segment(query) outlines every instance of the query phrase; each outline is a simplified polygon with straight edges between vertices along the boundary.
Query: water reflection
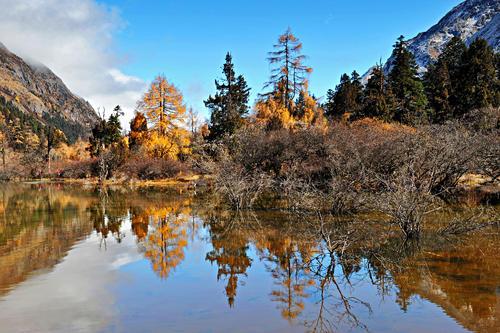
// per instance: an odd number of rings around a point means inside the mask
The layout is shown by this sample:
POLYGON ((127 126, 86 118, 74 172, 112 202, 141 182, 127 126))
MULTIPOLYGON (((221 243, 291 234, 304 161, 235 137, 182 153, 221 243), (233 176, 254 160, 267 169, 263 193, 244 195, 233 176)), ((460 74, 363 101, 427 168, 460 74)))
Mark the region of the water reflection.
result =
MULTIPOLYGON (((48 331, 133 331, 133 327, 122 324, 130 320, 155 330, 201 331, 208 327, 216 332, 227 330, 220 321, 235 318, 241 325, 241 331, 253 332, 266 322, 272 331, 323 332, 366 331, 453 331, 498 332, 500 312, 500 236, 497 228, 465 237, 449 239, 430 236, 412 244, 401 240, 398 233, 362 219, 325 220, 321 217, 295 217, 276 212, 241 214, 217 211, 206 202, 172 190, 149 190, 109 189, 105 192, 58 185, 1 186, 0 221, 0 318, 9 332, 26 331, 22 318, 32 317, 34 294, 52 292, 51 306, 46 309, 48 317, 68 307, 69 302, 55 286, 69 283, 68 276, 75 276, 77 260, 97 267, 86 275, 78 268, 79 284, 102 283, 86 290, 96 297, 79 297, 74 306, 87 306, 105 294, 108 308, 84 317, 93 324, 69 326, 62 323, 42 325, 48 331), (192 310, 199 306, 207 307, 207 317, 200 317, 194 322, 188 319, 192 310), (214 287, 221 291, 225 300, 225 309, 218 305, 214 287), (252 321, 252 314, 257 314, 254 305, 267 310, 260 314, 262 323, 252 321), (134 304, 119 297, 125 291, 134 296, 134 304), (145 289, 144 281, 156 287, 157 293, 145 289), (202 287, 207 297, 196 295, 194 289, 202 287), (157 316, 151 305, 163 314, 157 316), (136 309, 145 312, 138 318, 136 309), (166 303, 164 292, 170 294, 166 303)), ((32 321, 44 323, 48 318, 37 317, 32 321)), ((77 317, 80 310, 71 312, 77 317)))

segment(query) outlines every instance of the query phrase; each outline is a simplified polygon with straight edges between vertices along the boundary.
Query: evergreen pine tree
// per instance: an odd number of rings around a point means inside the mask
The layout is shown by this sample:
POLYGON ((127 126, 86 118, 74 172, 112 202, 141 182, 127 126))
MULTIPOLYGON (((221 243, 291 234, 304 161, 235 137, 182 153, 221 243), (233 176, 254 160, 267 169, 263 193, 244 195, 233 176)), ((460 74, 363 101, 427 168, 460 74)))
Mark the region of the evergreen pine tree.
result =
POLYGON ((407 48, 408 45, 403 36, 400 36, 394 46, 392 56, 394 60, 391 64, 392 68, 389 75, 389 82, 397 102, 397 107, 395 115, 395 120, 405 123, 415 123, 425 115, 427 104, 427 99, 424 90, 423 84, 418 76, 418 68, 413 55, 407 48))
POLYGON ((429 103, 433 110, 432 115, 432 122, 441 123, 456 116, 457 109, 461 101, 458 93, 461 76, 463 57, 466 47, 462 40, 458 37, 453 37, 448 43, 436 62, 429 65, 428 70, 425 76, 425 88, 429 103))
POLYGON ((305 115, 306 109, 305 93, 304 91, 300 91, 299 95, 295 103, 295 106, 293 114, 292 114, 295 119, 299 119, 303 117, 305 115))
POLYGON ((120 142, 121 138, 121 126, 119 118, 122 114, 120 106, 116 106, 113 115, 112 113, 107 121, 104 117, 96 124, 92 130, 92 135, 89 139, 90 146, 87 148, 90 152, 91 156, 95 157, 100 156, 103 150, 107 148, 113 144, 120 142))
POLYGON ((122 137, 121 133, 122 129, 120 121, 120 118, 123 114, 121 107, 118 104, 114 109, 107 122, 106 127, 106 144, 109 145, 116 143, 120 141, 122 137))
POLYGON ((336 86, 335 91, 332 95, 333 99, 332 101, 328 101, 327 104, 332 106, 332 108, 326 109, 326 115, 330 118, 335 119, 339 119, 346 113, 350 111, 351 80, 347 73, 343 73, 340 79, 340 83, 336 86))
POLYGON ((393 119, 395 110, 395 99, 384 72, 382 64, 377 64, 372 70, 372 72, 363 92, 363 105, 359 113, 354 116, 355 118, 366 117, 373 117, 388 120, 393 119))
POLYGON ((354 70, 350 77, 346 74, 342 74, 339 85, 336 86, 335 91, 329 90, 327 93, 327 100, 324 106, 326 115, 330 118, 334 118, 339 119, 345 114, 349 113, 353 114, 358 113, 359 109, 361 108, 363 96, 363 88, 359 74, 354 70))
POLYGON ((334 111, 335 111, 334 101, 335 97, 335 90, 331 89, 327 90, 326 101, 323 105, 323 108, 326 116, 331 119, 335 117, 334 111))
POLYGON ((497 57, 492 49, 484 39, 476 39, 463 54, 460 76, 458 83, 458 87, 457 98, 460 102, 458 106, 457 117, 473 109, 489 106, 499 106, 499 95, 498 91, 499 83, 496 68, 497 57))
POLYGON ((236 76, 230 53, 226 54, 226 62, 223 67, 224 78, 220 82, 216 79, 215 83, 217 91, 214 97, 210 95, 205 102, 205 106, 211 110, 211 116, 209 128, 210 132, 209 139, 219 139, 225 135, 234 133, 243 124, 243 118, 247 115, 249 110, 248 106, 248 102, 250 91, 244 78, 242 75, 236 76))
POLYGON ((363 85, 361 81, 361 78, 357 71, 353 71, 351 75, 351 85, 352 103, 353 107, 351 111, 352 112, 357 112, 362 105, 363 101, 363 85))
POLYGON ((428 65, 428 70, 424 78, 425 87, 429 105, 432 109, 431 121, 435 123, 441 123, 453 117, 453 108, 450 101, 452 94, 452 83, 447 64, 440 59, 437 63, 428 65))

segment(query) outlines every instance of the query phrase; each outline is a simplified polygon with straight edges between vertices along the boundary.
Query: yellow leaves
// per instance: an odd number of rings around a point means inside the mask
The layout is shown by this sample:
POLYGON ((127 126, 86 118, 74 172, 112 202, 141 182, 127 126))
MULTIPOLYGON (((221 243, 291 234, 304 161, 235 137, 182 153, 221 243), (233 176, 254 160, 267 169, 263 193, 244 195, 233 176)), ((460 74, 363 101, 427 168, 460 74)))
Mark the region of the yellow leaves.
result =
POLYGON ((187 234, 187 223, 190 211, 189 209, 185 207, 183 202, 178 202, 171 205, 160 207, 149 207, 145 212, 149 217, 150 226, 154 229, 148 235, 145 241, 146 250, 145 255, 151 262, 154 271, 162 278, 167 278, 170 272, 178 266, 184 260, 184 250, 188 243, 187 234))
POLYGON ((89 151, 86 149, 89 144, 82 140, 78 140, 78 141, 71 145, 63 143, 54 150, 54 159, 77 161, 84 160, 90 157, 89 151))
POLYGON ((163 134, 164 134, 173 126, 178 126, 183 124, 185 120, 186 107, 183 103, 183 96, 173 84, 170 84, 164 76, 158 76, 153 82, 143 98, 143 107, 145 110, 146 116, 154 129, 163 134))
POLYGON ((179 156, 189 154, 190 150, 189 146, 190 142, 189 132, 186 130, 181 128, 177 128, 163 135, 157 131, 151 133, 146 143, 147 151, 151 156, 159 158, 165 158, 178 159, 179 156))
POLYGON ((289 112, 282 104, 277 102, 272 98, 267 99, 258 101, 255 106, 256 116, 257 122, 265 125, 269 127, 274 129, 281 128, 289 128, 293 126, 294 122, 293 118, 289 112))
POLYGON ((255 106, 255 115, 257 122, 266 126, 272 129, 282 128, 291 129, 301 126, 315 126, 325 128, 327 124, 323 111, 314 98, 306 91, 301 91, 301 98, 296 104, 292 101, 290 102, 292 113, 281 103, 280 103, 278 98, 268 97, 257 102, 255 106))
POLYGON ((179 90, 172 84, 169 83, 165 77, 160 75, 154 80, 149 89, 144 95, 140 105, 143 110, 152 130, 148 136, 146 144, 148 151, 153 157, 178 159, 179 155, 185 154, 189 154, 190 137, 188 131, 183 127, 186 120, 186 108, 183 102, 183 97, 179 90))

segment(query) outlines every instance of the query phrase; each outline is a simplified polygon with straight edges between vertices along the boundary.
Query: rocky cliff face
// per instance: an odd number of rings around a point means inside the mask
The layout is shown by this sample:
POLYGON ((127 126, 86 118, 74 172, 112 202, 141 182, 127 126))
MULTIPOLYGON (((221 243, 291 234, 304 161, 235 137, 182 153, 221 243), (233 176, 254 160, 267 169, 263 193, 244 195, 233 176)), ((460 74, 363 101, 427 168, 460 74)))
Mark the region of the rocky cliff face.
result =
POLYGON ((53 122, 56 127, 81 127, 83 132, 89 132, 90 128, 97 122, 98 116, 90 104, 72 93, 65 85, 62 80, 49 69, 41 64, 28 63, 8 50, 4 45, 0 43, 0 96, 13 103, 22 112, 34 115, 44 123, 53 122))
POLYGON ((467 0, 454 8, 447 14, 435 25, 425 32, 419 34, 415 37, 409 40, 409 49, 414 53, 417 63, 421 68, 425 68, 431 61, 436 60, 443 50, 446 44, 455 36, 459 37, 468 44, 477 38, 485 38, 497 52, 500 51, 500 0, 467 0))
MULTIPOLYGON (((449 12, 436 24, 426 31, 419 34, 408 41, 409 50, 413 52, 420 72, 424 72, 429 63, 437 59, 448 42, 455 36, 460 37, 467 45, 478 38, 483 38, 493 47, 496 52, 500 52, 500 0, 467 0, 458 5, 449 12)), ((390 72, 393 59, 389 58, 384 67, 386 73, 390 72)), ((363 77, 363 82, 366 82, 371 74, 372 68, 363 77)))

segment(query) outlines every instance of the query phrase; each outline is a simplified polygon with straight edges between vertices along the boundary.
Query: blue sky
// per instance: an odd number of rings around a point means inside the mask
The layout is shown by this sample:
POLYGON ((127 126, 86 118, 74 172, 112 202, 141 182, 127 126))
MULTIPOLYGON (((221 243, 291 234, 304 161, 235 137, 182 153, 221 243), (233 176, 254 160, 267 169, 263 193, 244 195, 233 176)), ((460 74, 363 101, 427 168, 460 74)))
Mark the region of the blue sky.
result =
POLYGON ((113 37, 113 47, 120 56, 118 67, 126 74, 138 77, 148 82, 158 73, 163 73, 183 91, 187 103, 207 116, 203 103, 208 94, 214 92, 213 80, 221 75, 221 69, 226 51, 232 52, 237 73, 243 74, 252 88, 252 99, 260 91, 269 74, 269 67, 265 58, 278 37, 289 25, 304 44, 304 53, 309 57, 306 63, 314 68, 309 89, 318 97, 337 84, 341 74, 355 69, 362 74, 380 58, 385 59, 390 55, 393 43, 400 34, 411 37, 433 25, 461 0, 379 0, 360 0, 356 1, 338 0, 300 1, 296 0, 284 1, 271 0, 263 1, 185 1, 157 0, 153 1, 129 0, 103 0, 99 2, 113 7, 117 10, 123 24, 113 37))

